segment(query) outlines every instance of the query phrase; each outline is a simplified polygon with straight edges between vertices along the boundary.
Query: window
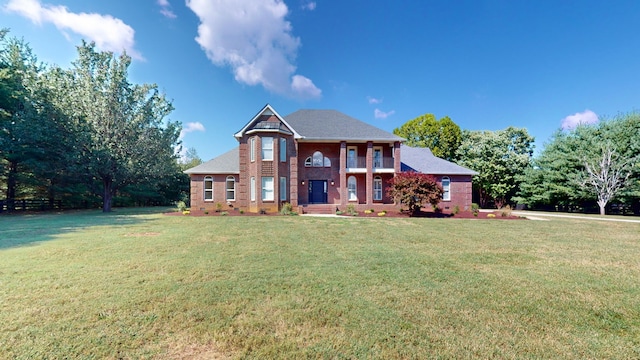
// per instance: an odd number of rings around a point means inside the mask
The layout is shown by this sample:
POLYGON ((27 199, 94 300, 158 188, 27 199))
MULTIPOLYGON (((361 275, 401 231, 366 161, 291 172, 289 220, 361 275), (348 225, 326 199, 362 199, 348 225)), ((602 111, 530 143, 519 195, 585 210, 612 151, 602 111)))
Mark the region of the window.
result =
POLYGON ((448 177, 443 177, 442 180, 443 196, 443 200, 448 201, 450 201, 450 178, 448 177))
POLYGON ((207 201, 212 201, 213 199, 213 177, 207 175, 204 179, 204 200, 207 201))
POLYGON ((374 179, 373 186, 373 194, 374 200, 382 200, 382 194, 383 196, 382 187, 382 178, 378 176, 377 175, 374 179))
POLYGON ((255 144, 255 137, 252 137, 250 140, 250 161, 253 162, 255 161, 255 153, 256 149, 255 144))
POLYGON ((348 187, 348 199, 349 201, 353 201, 357 200, 357 184, 355 176, 350 176, 348 179, 347 183, 348 187))
POLYGON ((373 167, 376 168, 381 168, 383 167, 382 154, 382 148, 380 147, 374 147, 373 152, 373 167))
POLYGON ((265 161, 272 161, 273 159, 273 138, 271 137, 263 137, 262 140, 262 160, 265 161))
POLYGON ((233 176, 228 176, 226 179, 226 200, 229 201, 235 201, 235 177, 233 176))
POLYGON ((305 160, 305 167, 311 167, 312 165, 312 159, 311 157, 307 157, 305 160))
POLYGON ((282 162, 286 162, 287 158, 287 151, 286 146, 287 148, 287 143, 286 138, 280 138, 279 143, 279 151, 280 161, 282 162))
POLYGON ((262 177, 262 200, 265 201, 273 201, 274 199, 274 181, 273 177, 262 177))
POLYGON ((250 199, 251 201, 255 201, 256 199, 256 184, 255 177, 251 177, 250 180, 250 199))
POLYGON ((324 163, 324 158, 323 154, 319 151, 317 151, 313 153, 312 160, 312 166, 315 167, 322 167, 324 163))
POLYGON ((348 147, 347 152, 347 167, 350 168, 356 168, 357 166, 357 148, 355 147, 348 147))
POLYGON ((331 160, 327 157, 325 157, 324 160, 324 167, 331 167, 331 160))
POLYGON ((287 200, 287 181, 286 177, 280 177, 280 190, 279 188, 280 196, 280 200, 284 201, 287 200))

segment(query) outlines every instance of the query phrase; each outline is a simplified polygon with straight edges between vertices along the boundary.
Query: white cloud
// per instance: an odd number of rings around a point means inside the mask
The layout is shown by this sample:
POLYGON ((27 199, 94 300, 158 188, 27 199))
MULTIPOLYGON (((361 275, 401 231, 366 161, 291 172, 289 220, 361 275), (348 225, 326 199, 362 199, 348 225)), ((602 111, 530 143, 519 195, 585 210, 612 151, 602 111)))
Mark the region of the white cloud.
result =
POLYGON ((384 112, 376 108, 374 111, 374 117, 377 119, 385 119, 390 116, 394 114, 395 114, 395 110, 392 110, 388 112, 384 112))
POLYGON ((188 133, 195 132, 197 131, 200 132, 205 132, 206 130, 203 124, 199 122, 190 122, 183 126, 183 127, 178 138, 181 139, 188 133))
POLYGON ((249 85, 261 85, 271 92, 299 98, 317 98, 321 96, 321 90, 317 88, 309 78, 295 74, 296 68, 293 63, 300 45, 300 39, 293 36, 290 23, 285 20, 289 10, 282 0, 187 0, 187 5, 200 19, 196 40, 213 63, 218 66, 231 66, 237 82, 249 85))
POLYGON ((599 121, 597 114, 587 108, 584 112, 579 112, 568 116, 563 119, 561 123, 561 128, 564 130, 570 130, 575 128, 579 125, 593 124, 599 121))
POLYGON ((383 99, 379 99, 368 96, 367 99, 370 105, 371 104, 377 104, 382 103, 383 99))
POLYGON ((312 2, 309 2, 303 3, 302 8, 303 10, 307 10, 311 11, 315 10, 317 5, 316 2, 310 1, 312 2))
POLYGON ((86 40, 95 42, 98 48, 104 51, 119 52, 125 50, 133 59, 144 60, 142 56, 134 47, 134 37, 135 31, 121 20, 108 15, 103 15, 95 13, 72 13, 64 6, 41 4, 39 0, 10 0, 5 6, 5 10, 16 13, 39 25, 46 23, 53 23, 61 32, 70 31, 82 36, 86 40))
POLYGON ((170 19, 174 19, 178 16, 172 11, 171 6, 168 0, 157 0, 157 4, 161 7, 160 12, 162 15, 170 19))

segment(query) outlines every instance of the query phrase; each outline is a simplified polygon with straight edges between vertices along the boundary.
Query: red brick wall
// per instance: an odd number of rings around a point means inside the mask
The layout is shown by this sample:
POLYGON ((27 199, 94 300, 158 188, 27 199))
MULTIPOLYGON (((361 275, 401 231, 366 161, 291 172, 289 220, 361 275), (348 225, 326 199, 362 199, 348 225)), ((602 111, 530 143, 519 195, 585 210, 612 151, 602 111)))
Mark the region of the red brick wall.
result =
POLYGON ((197 210, 205 210, 214 211, 218 208, 216 204, 220 203, 224 209, 240 207, 237 202, 238 198, 238 175, 233 175, 236 181, 236 201, 231 201, 228 203, 226 199, 226 179, 230 174, 205 175, 193 174, 190 177, 190 208, 197 210), (204 180, 206 176, 211 176, 213 179, 213 200, 204 201, 204 180))
MULTIPOLYGON (((457 204, 460 211, 467 211, 471 209, 472 199, 472 176, 451 175, 450 177, 450 201, 446 201, 442 200, 439 205, 440 209, 452 211, 457 204)), ((442 185, 442 179, 444 176, 437 175, 436 177, 439 184, 442 185)))

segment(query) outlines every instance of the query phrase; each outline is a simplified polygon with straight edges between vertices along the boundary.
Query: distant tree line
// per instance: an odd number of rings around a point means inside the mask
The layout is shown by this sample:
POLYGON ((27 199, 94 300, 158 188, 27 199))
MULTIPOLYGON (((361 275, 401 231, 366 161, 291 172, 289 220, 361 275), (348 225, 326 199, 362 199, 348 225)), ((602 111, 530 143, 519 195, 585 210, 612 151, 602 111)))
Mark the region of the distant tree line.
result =
POLYGON ((167 119, 174 107, 155 84, 131 84, 127 72, 132 59, 125 54, 116 57, 111 52, 97 52, 93 43, 82 43, 78 48, 78 56, 69 69, 41 64, 26 42, 7 36, 8 30, 1 30, 0 35, 0 199, 10 205, 21 199, 40 199, 62 204, 67 208, 102 206, 103 211, 108 212, 114 203, 124 206, 168 204, 187 197, 189 179, 182 171, 176 151, 181 124, 167 119))
POLYGON ((448 117, 438 120, 430 113, 409 121, 393 131, 398 135, 406 138, 409 146, 430 147, 436 155, 479 172, 473 179, 474 201, 484 207, 525 205, 530 208, 539 209, 588 212, 596 209, 603 214, 614 205, 622 212, 640 214, 640 113, 634 112, 619 115, 611 119, 603 119, 594 125, 581 125, 571 130, 558 130, 537 156, 533 157, 534 139, 524 128, 511 127, 496 131, 476 131, 462 130, 448 117))

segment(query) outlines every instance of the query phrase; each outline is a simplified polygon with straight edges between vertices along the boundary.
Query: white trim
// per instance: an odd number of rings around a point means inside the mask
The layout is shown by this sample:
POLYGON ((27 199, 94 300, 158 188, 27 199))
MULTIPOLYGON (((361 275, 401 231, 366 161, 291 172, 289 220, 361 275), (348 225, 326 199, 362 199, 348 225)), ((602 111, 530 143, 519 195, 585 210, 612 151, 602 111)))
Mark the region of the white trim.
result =
POLYGON ((214 201, 214 180, 213 176, 205 176, 203 180, 203 200, 207 202, 211 202, 214 201), (207 190, 207 182, 210 182, 212 188, 208 189, 207 190), (211 198, 207 200, 207 193, 210 193, 211 198))
POLYGON ((296 130, 287 123, 282 116, 280 116, 270 104, 266 104, 241 130, 233 135, 238 139, 242 137, 245 133, 248 128, 262 115, 274 115, 283 123, 293 132, 295 138, 299 139, 300 138, 304 138, 300 134, 296 132, 296 130))
POLYGON ((261 160, 264 161, 273 161, 274 159, 274 138, 272 137, 261 137, 261 160), (266 139, 270 139, 271 148, 265 148, 265 141, 266 139), (270 158, 266 158, 265 155, 265 150, 270 150, 270 158))
POLYGON ((255 200, 256 202, 256 182, 255 177, 251 177, 250 180, 250 201, 254 202, 255 200))
POLYGON ((347 168, 358 168, 358 147, 356 146, 347 146, 346 161, 347 159, 347 168), (356 163, 354 164, 350 164, 349 160, 350 160, 349 156, 350 150, 355 150, 354 154, 355 154, 353 161, 356 163), (354 166, 349 166, 352 165, 354 166))
POLYGON ((272 176, 266 176, 261 178, 261 185, 262 183, 261 190, 261 197, 262 201, 274 201, 274 177, 272 176))
POLYGON ((383 185, 382 178, 379 176, 375 176, 373 182, 373 200, 378 201, 384 200, 383 199, 383 185), (376 183, 379 183, 380 187, 379 189, 376 189, 376 183), (375 198, 377 193, 379 193, 379 198, 375 198))
POLYGON ((442 200, 445 201, 451 201, 451 182, 450 177, 447 176, 443 176, 441 182, 443 190, 443 196, 442 200), (447 184, 446 189, 444 184, 446 178, 447 184))
POLYGON ((350 201, 356 201, 358 200, 357 193, 357 180, 355 176, 349 176, 347 180, 347 200, 350 201), (353 188, 352 190, 351 186, 353 182, 353 188))
POLYGON ((287 199, 287 178, 285 177, 280 177, 280 189, 279 187, 280 199, 282 201, 286 201, 287 199))
POLYGON ((228 201, 235 201, 236 199, 236 195, 235 197, 236 191, 236 180, 234 176, 230 175, 226 177, 225 182, 225 200, 228 201), (233 198, 230 199, 228 196, 230 191, 234 192, 233 193, 233 198), (233 183, 233 189, 229 189, 229 182, 232 181, 233 183))
POLYGON ((287 139, 285 138, 279 138, 279 147, 278 145, 279 158, 280 162, 286 162, 287 160, 287 139))

